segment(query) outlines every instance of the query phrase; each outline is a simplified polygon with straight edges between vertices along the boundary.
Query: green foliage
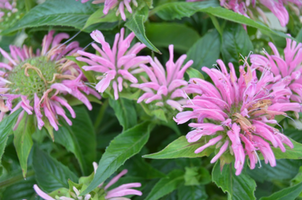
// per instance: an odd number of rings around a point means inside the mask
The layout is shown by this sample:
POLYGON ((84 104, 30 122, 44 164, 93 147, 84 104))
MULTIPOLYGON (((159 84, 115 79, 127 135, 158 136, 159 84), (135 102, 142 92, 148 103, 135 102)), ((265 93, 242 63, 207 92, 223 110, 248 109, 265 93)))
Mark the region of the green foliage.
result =
POLYGON ((194 61, 192 66, 190 67, 196 69, 201 72, 201 68, 205 66, 211 69, 216 62, 216 61, 219 57, 220 51, 220 47, 221 45, 219 33, 215 30, 210 30, 210 31, 197 41, 189 50, 187 54, 188 55, 187 60, 193 59, 192 60, 194 61))
POLYGON ((212 152, 213 151, 210 147, 201 152, 197 154, 194 153, 195 150, 204 144, 205 141, 200 141, 192 143, 188 143, 186 137, 182 136, 175 140, 162 150, 159 152, 143 156, 144 158, 159 159, 163 159, 182 158, 193 158, 198 157, 209 156, 212 152))
POLYGON ((223 191, 228 193, 228 199, 236 200, 236 199, 240 200, 243 199, 255 199, 254 192, 256 188, 256 184, 254 180, 247 175, 244 171, 238 176, 235 175, 235 169, 234 169, 232 164, 226 165, 225 165, 221 171, 219 162, 217 162, 214 167, 212 173, 212 181, 216 183, 216 185, 222 189, 223 191))
POLYGON ((69 126, 62 118, 61 123, 64 126, 60 126, 59 130, 54 132, 54 136, 55 142, 60 144, 64 146, 67 150, 73 153, 77 159, 80 165, 83 174, 87 175, 91 173, 92 169, 92 163, 96 158, 96 139, 94 129, 86 108, 82 106, 73 107, 76 114, 76 118, 72 118, 67 110, 67 115, 71 120, 73 125, 69 126))
POLYGON ((177 189, 179 185, 183 182, 183 174, 184 172, 180 170, 176 170, 172 171, 165 177, 159 180, 155 185, 149 194, 146 198, 146 200, 155 200, 159 199, 164 196, 168 194, 177 189))
POLYGON ((125 131, 113 139, 110 143, 104 154, 99 162, 99 166, 100 166, 97 170, 93 180, 86 190, 82 193, 88 193, 104 181, 110 176, 128 159, 139 152, 146 143, 148 141, 150 132, 153 126, 150 122, 144 122, 133 127, 125 131))
POLYGON ((26 178, 27 168, 28 159, 33 143, 31 135, 35 132, 35 128, 33 125, 33 118, 32 116, 28 116, 26 112, 24 111, 23 110, 24 114, 23 118, 18 126, 18 127, 14 132, 14 143, 16 150, 20 163, 22 170, 23 177, 26 178))
POLYGON ((119 100, 115 100, 111 98, 110 97, 109 102, 110 106, 113 108, 121 126, 122 126, 124 130, 126 130, 130 128, 135 126, 137 123, 137 116, 136 111, 134 106, 135 106, 133 101, 128 99, 122 98, 117 99, 119 100))
MULTIPOLYGON (((236 177, 233 161, 234 156, 231 148, 221 155, 220 160, 214 165, 209 162, 219 150, 223 141, 207 148, 197 154, 193 152, 215 136, 204 134, 198 142, 188 143, 185 135, 192 130, 187 123, 178 126, 173 119, 178 111, 167 106, 168 97, 164 95, 158 96, 163 102, 135 103, 146 88, 139 89, 123 82, 126 89, 119 93, 119 98, 114 100, 111 84, 102 95, 102 99, 95 98, 88 90, 81 92, 91 94, 86 96, 93 106, 92 111, 87 111, 82 102, 66 92, 58 91, 68 102, 77 115, 73 120, 68 110, 64 111, 72 123, 72 127, 61 117, 54 116, 58 122, 59 130, 55 131, 46 117, 43 102, 52 110, 56 109, 45 101, 53 101, 52 96, 57 90, 50 91, 49 98, 41 98, 41 110, 45 124, 41 131, 37 128, 36 117, 36 107, 31 96, 37 92, 33 89, 29 97, 26 81, 20 79, 16 75, 28 78, 23 69, 24 62, 37 67, 42 61, 33 55, 40 46, 43 35, 49 30, 55 30, 59 33, 64 32, 76 37, 60 46, 56 47, 58 51, 65 46, 72 45, 77 40, 85 52, 95 53, 95 48, 90 46, 92 39, 89 34, 92 30, 100 30, 108 44, 113 47, 115 36, 124 27, 127 36, 132 31, 136 37, 130 45, 132 48, 138 40, 148 46, 135 54, 157 58, 163 69, 154 69, 155 76, 168 74, 164 70, 169 64, 169 45, 174 44, 173 62, 186 53, 187 59, 176 62, 176 68, 193 59, 193 64, 187 69, 184 79, 197 78, 209 80, 208 76, 202 71, 202 67, 214 68, 217 60, 222 59, 226 65, 232 62, 238 75, 238 67, 251 51, 258 53, 264 49, 271 53, 268 43, 273 42, 280 54, 284 59, 285 38, 295 37, 295 41, 302 42, 302 32, 300 19, 291 3, 286 5, 290 19, 283 31, 277 31, 256 19, 258 16, 248 18, 220 5, 221 0, 206 0, 191 2, 176 0, 145 0, 130 1, 130 8, 124 4, 119 4, 104 15, 104 3, 94 5, 92 0, 82 4, 80 0, 46 0, 41 3, 34 0, 17 1, 17 10, 7 10, 4 18, 0 18, 0 47, 7 52, 13 49, 10 45, 28 45, 31 55, 24 55, 17 51, 9 56, 13 59, 20 56, 18 63, 23 63, 6 74, 1 72, 1 77, 5 79, 10 72, 9 85, 1 86, 0 109, 3 119, 0 123, 0 199, 39 199, 32 188, 37 183, 41 189, 53 197, 65 195, 70 196, 74 186, 83 194, 90 193, 95 200, 104 198, 108 191, 123 184, 137 182, 141 183, 141 187, 135 189, 142 191, 144 195, 129 197, 138 200, 154 200, 255 199, 267 200, 276 199, 301 199, 302 195, 302 145, 301 120, 295 117, 293 113, 276 117, 279 126, 274 126, 290 138, 294 146, 293 150, 285 145, 287 151, 283 152, 278 148, 272 148, 278 165, 272 167, 264 162, 263 155, 256 150, 260 160, 254 170, 249 169, 250 162, 246 155, 244 170, 236 177), (27 96, 33 113, 29 115, 23 110, 24 115, 16 131, 12 130, 22 109, 18 110, 10 115, 6 110, 9 103, 14 107, 20 101, 20 97, 8 103, 5 94, 8 87, 12 91, 27 96), (127 169, 128 173, 104 192, 103 188, 98 187, 101 183, 107 184, 121 169, 127 169), (123 21, 120 15, 123 5, 127 20, 123 21), (98 168, 94 174, 92 163, 98 161, 98 168)), ((108 74, 104 68, 96 71, 86 71, 81 67, 91 64, 76 60, 78 55, 76 51, 65 57, 79 65, 78 71, 83 73, 84 84, 92 88, 108 74)), ((52 56, 49 51, 39 70, 46 72, 45 76, 50 81, 56 72, 47 70, 52 56)), ((129 71, 134 71, 139 84, 150 81, 142 69, 131 66, 129 71)), ((31 79, 40 80, 39 85, 43 86, 39 97, 44 95, 44 82, 37 70, 29 70, 28 74, 31 79)), ((110 60, 116 66, 111 66, 113 71, 134 55, 130 53, 121 60, 110 60)), ((182 104, 199 94, 191 94, 189 89, 183 99, 176 97, 182 104)), ((189 122, 213 122, 209 119, 201 115, 189 122)), ((13 66, 12 61, 1 51, 1 61, 13 66)), ((96 65, 104 65, 99 57, 92 57, 96 65)), ((166 81, 154 76, 159 86, 166 81)), ((228 117, 234 122, 239 123, 234 114, 228 117)), ((249 13, 257 10, 252 5, 248 9, 249 13)), ((98 56, 106 57, 103 52, 97 51, 98 56)), ((96 42, 100 48, 110 48, 96 42)), ((51 64, 60 65, 62 59, 51 64)), ((117 48, 122 49, 121 44, 118 40, 117 48)), ((0 68, 10 68, 4 65, 0 63, 0 68)), ((183 105, 184 111, 192 110, 183 105)), ((295 61, 299 61, 300 49, 295 61)), ((257 9, 262 8, 257 1, 257 9)), ((165 88, 161 88, 157 91, 163 92, 165 88)), ((45 39, 42 46, 47 46, 45 39)), ((217 81, 225 81, 217 77, 217 81)), ((1 15, 4 8, 0 8, 1 15)))
POLYGON ((1 132, 0 133, 0 165, 1 163, 1 159, 5 149, 9 134, 13 131, 14 130, 12 130, 17 118, 21 111, 21 109, 19 109, 7 117, 3 119, 0 123, 0 128, 1 132))
POLYGON ((191 47, 199 38, 199 34, 193 29, 183 24, 175 23, 150 23, 146 25, 146 34, 149 39, 156 47, 167 48, 170 44, 174 44, 174 49, 181 52, 187 52, 191 47), (174 34, 177 33, 179 34, 174 34))
POLYGON ((153 51, 159 53, 161 52, 149 41, 149 40, 146 35, 145 30, 144 23, 147 19, 148 15, 148 10, 147 8, 143 8, 143 9, 134 13, 130 19, 125 25, 128 28, 135 33, 136 37, 149 48, 153 51))
POLYGON ((22 19, 18 21, 14 24, 8 29, 2 31, 2 34, 7 34, 19 30, 26 28, 45 26, 70 26, 81 30, 84 26, 86 21, 89 17, 96 9, 89 3, 83 4, 79 1, 68 1, 68 6, 66 6, 66 1, 58 0, 48 0, 43 3, 35 7, 28 12, 22 19))
POLYGON ((244 29, 240 24, 231 23, 226 25, 226 27, 223 32, 222 39, 221 51, 223 58, 226 64, 227 63, 232 62, 233 64, 238 66, 240 60, 242 60, 240 64, 243 64, 246 57, 248 57, 249 53, 253 51, 253 46, 251 41, 250 40, 248 35, 244 29), (243 58, 241 56, 242 54, 243 58))
POLYGON ((300 183, 294 186, 289 187, 275 193, 268 197, 263 197, 259 200, 283 200, 294 199, 299 196, 300 192, 301 194, 302 187, 302 183, 300 183))
POLYGON ((75 174, 68 169, 68 168, 56 160, 46 153, 41 150, 37 147, 34 148, 33 157, 35 158, 33 161, 33 166, 35 173, 36 180, 42 190, 49 193, 55 190, 63 187, 68 188, 68 180, 73 180, 71 181, 76 182, 78 179, 75 174))

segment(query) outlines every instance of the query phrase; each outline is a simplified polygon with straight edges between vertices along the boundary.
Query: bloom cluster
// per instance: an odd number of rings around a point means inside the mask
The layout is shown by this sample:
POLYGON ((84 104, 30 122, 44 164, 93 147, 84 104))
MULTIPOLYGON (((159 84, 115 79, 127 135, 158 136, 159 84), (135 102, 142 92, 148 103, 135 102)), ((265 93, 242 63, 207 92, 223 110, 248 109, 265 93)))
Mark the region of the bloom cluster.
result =
POLYGON ((67 45, 59 43, 70 36, 65 33, 61 33, 54 36, 54 31, 50 31, 43 39, 42 50, 38 50, 34 54, 32 49, 25 46, 22 48, 10 45, 10 55, 0 48, 0 53, 10 62, 6 63, 0 63, 0 67, 3 69, 0 73, 0 93, 1 97, 0 104, 0 121, 7 112, 13 113, 20 108, 22 109, 14 129, 17 128, 25 113, 29 115, 35 113, 39 130, 45 125, 49 124, 56 130, 58 130, 59 121, 57 116, 62 116, 70 126, 72 123, 63 110, 63 106, 70 112, 72 117, 75 118, 75 113, 64 97, 69 94, 80 100, 86 105, 88 109, 92 109, 91 103, 88 99, 82 92, 94 95, 100 99, 100 95, 91 88, 85 85, 84 81, 84 77, 79 67, 74 62, 67 59, 66 56, 75 54, 80 48, 77 42, 72 42, 67 45))
MULTIPOLYGON (((255 18, 254 14, 255 15, 260 15, 264 22, 268 24, 268 21, 263 9, 269 9, 278 19, 281 25, 282 26, 286 26, 289 20, 289 16, 288 12, 285 7, 285 5, 289 4, 292 9, 299 15, 299 10, 302 6, 302 2, 298 0, 277 0, 279 1, 271 0, 258 0, 260 1, 252 0, 220 0, 220 5, 235 12, 250 18, 255 18)), ((200 1, 204 1, 202 0, 186 0, 189 2, 200 1)))
POLYGON ((265 50, 264 52, 265 56, 257 54, 251 55, 251 61, 253 69, 259 69, 260 71, 267 70, 271 71, 276 77, 281 75, 280 82, 290 89, 292 93, 290 96, 290 100, 294 102, 302 103, 302 81, 301 77, 302 69, 301 67, 302 63, 302 43, 297 44, 297 42, 287 38, 286 41, 287 44, 284 50, 284 59, 279 53, 275 45, 270 42, 269 45, 272 49, 273 55, 269 55, 265 50))
POLYGON ((85 62, 89 65, 83 67, 83 69, 87 71, 94 71, 101 74, 96 79, 101 79, 97 84, 95 88, 102 93, 111 89, 112 87, 115 100, 119 98, 119 93, 124 90, 122 89, 131 87, 140 89, 145 92, 136 100, 139 103, 145 100, 146 104, 153 102, 159 107, 171 107, 180 111, 182 110, 181 104, 186 97, 185 91, 187 84, 183 79, 186 69, 192 65, 193 61, 189 61, 185 64, 186 55, 181 56, 174 64, 173 57, 173 45, 169 45, 170 58, 166 65, 166 70, 161 64, 157 58, 152 59, 150 56, 136 56, 145 46, 145 44, 137 43, 130 48, 130 44, 134 37, 134 33, 129 34, 124 40, 124 29, 121 29, 121 33, 116 34, 112 49, 100 31, 94 31, 90 34, 94 41, 102 45, 102 49, 96 44, 92 44, 93 48, 99 53, 99 55, 79 50, 78 54, 82 55, 76 59, 85 62), (143 73, 147 74, 147 78, 141 74, 143 73), (146 64, 150 63, 151 67, 146 64))
POLYGON ((272 166, 276 165, 275 157, 270 145, 276 148, 280 148, 285 153, 284 143, 293 149, 293 143, 283 134, 277 129, 267 124, 268 123, 278 125, 275 116, 282 115, 287 117, 286 111, 300 112, 301 107, 300 103, 290 102, 291 90, 286 85, 278 76, 274 76, 269 70, 263 70, 260 78, 257 78, 255 71, 249 65, 240 67, 240 76, 237 78, 233 65, 229 63, 230 72, 228 72, 226 67, 221 60, 217 60, 221 70, 204 67, 201 69, 209 75, 213 82, 213 84, 204 80, 196 78, 191 78, 188 91, 197 95, 191 100, 190 100, 183 106, 192 110, 190 111, 179 112, 174 120, 180 124, 184 123, 191 119, 195 120, 188 125, 194 129, 186 135, 188 142, 196 142, 200 140, 205 140, 204 145, 196 149, 195 153, 199 153, 215 145, 220 149, 210 162, 215 163, 219 158, 223 159, 223 154, 228 153, 235 156, 235 163, 236 175, 240 174, 243 168, 246 155, 250 161, 250 168, 253 169, 258 161, 258 152, 261 152, 266 162, 272 166))
MULTIPOLYGON (((35 192, 42 198, 46 200, 76 200, 80 199, 87 200, 94 199, 115 200, 130 200, 130 199, 123 196, 132 195, 136 195, 141 196, 142 194, 143 193, 138 190, 134 189, 131 188, 134 188, 141 187, 141 183, 131 183, 123 184, 113 189, 109 190, 110 187, 118 181, 121 177, 125 175, 128 171, 125 169, 113 178, 104 186, 104 184, 103 183, 98 186, 91 194, 87 194, 84 196, 80 196, 80 192, 79 189, 74 186, 72 187, 73 191, 69 191, 67 194, 63 194, 60 191, 60 195, 50 195, 44 192, 35 184, 34 187, 35 192)), ((93 163, 94 169, 94 173, 92 174, 93 176, 96 172, 97 168, 98 167, 96 163, 93 163)), ((61 190, 63 189, 58 189, 61 190)))
POLYGON ((10 16, 12 12, 13 13, 17 12, 16 4, 17 4, 16 0, 3 0, 1 1, 0 2, 0 22, 4 20, 1 18, 5 15, 6 15, 10 16))

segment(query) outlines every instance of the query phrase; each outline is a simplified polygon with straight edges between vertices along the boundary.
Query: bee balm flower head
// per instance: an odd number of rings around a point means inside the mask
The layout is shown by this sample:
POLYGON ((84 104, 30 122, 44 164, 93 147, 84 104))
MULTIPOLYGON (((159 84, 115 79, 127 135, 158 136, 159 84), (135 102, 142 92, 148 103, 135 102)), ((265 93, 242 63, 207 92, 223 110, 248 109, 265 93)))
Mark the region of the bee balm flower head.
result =
POLYGON ((38 128, 40 129, 45 125, 45 121, 49 122, 54 129, 58 131, 58 116, 62 116, 70 126, 72 122, 67 117, 63 108, 64 107, 70 112, 72 117, 75 117, 75 113, 71 107, 64 98, 64 95, 69 94, 77 98, 85 104, 90 109, 92 108, 90 103, 86 97, 82 92, 89 94, 91 93, 99 97, 97 93, 86 86, 82 80, 83 75, 78 66, 73 62, 66 59, 65 56, 73 54, 80 49, 77 42, 72 42, 68 45, 61 45, 60 42, 69 37, 66 33, 61 33, 54 36, 54 31, 50 31, 43 39, 42 50, 37 50, 36 54, 33 53, 32 49, 25 46, 22 48, 10 45, 10 55, 0 48, 0 53, 10 62, 6 63, 0 63, 0 67, 3 69, 0 73, 0 96, 2 97, 0 107, 2 117, 8 111, 14 112, 21 107, 22 109, 15 127, 16 129, 25 112, 29 115, 35 114, 37 121, 38 128))
POLYGON ((132 87, 137 87, 143 90, 144 94, 138 99, 138 103, 145 101, 147 104, 155 101, 157 106, 163 107, 167 105, 182 112, 181 102, 187 98, 185 92, 186 87, 188 83, 184 79, 184 74, 187 68, 193 64, 193 61, 191 60, 184 64, 184 62, 187 56, 183 55, 174 63, 173 59, 174 57, 173 49, 173 45, 170 45, 169 48, 170 54, 170 58, 166 65, 166 70, 161 64, 156 57, 153 59, 149 56, 151 68, 144 64, 141 64, 140 67, 144 69, 148 76, 151 82, 147 82, 140 84, 133 84, 132 87))
POLYGON ((102 93, 108 88, 112 88, 114 95, 115 99, 119 99, 119 92, 122 92, 124 83, 137 83, 138 81, 134 75, 142 71, 138 69, 139 64, 146 63, 150 60, 147 56, 137 56, 137 55, 141 49, 145 48, 145 44, 137 43, 129 49, 131 42, 135 36, 134 33, 130 33, 125 39, 124 36, 124 29, 122 28, 120 33, 117 33, 112 48, 110 46, 105 40, 104 36, 101 32, 97 30, 92 32, 91 35, 95 42, 101 44, 102 48, 101 48, 96 44, 92 44, 93 47, 100 55, 95 54, 86 52, 81 50, 77 52, 83 57, 77 57, 77 60, 82 61, 87 63, 88 65, 83 67, 84 70, 89 71, 94 71, 98 73, 97 79, 100 79, 96 86, 96 90, 102 93))
POLYGON ((186 122, 191 119, 195 120, 188 125, 194 129, 186 135, 188 142, 206 141, 204 145, 197 149, 194 153, 201 153, 204 149, 213 147, 220 148, 218 152, 211 161, 211 164, 215 162, 225 154, 229 154, 234 155, 236 175, 240 174, 243 168, 246 155, 250 161, 250 168, 253 169, 258 160, 257 157, 259 152, 261 152, 266 162, 272 166, 276 166, 275 156, 270 146, 278 147, 285 153, 284 143, 293 149, 293 143, 277 129, 271 126, 266 123, 277 124, 277 121, 273 118, 277 115, 286 115, 285 111, 299 111, 301 106, 297 103, 292 103, 283 101, 284 96, 291 95, 291 90, 284 88, 275 88, 269 83, 274 83, 274 76, 268 71, 264 71, 259 80, 248 65, 246 72, 243 66, 240 67, 240 74, 239 79, 236 75, 233 65, 229 64, 230 70, 230 74, 227 70, 222 60, 217 60, 221 70, 211 69, 204 67, 201 69, 208 74, 212 80, 213 84, 201 79, 195 78, 191 79, 189 87, 191 92, 197 95, 184 106, 192 110, 181 112, 176 116, 175 121, 181 124, 186 122))
POLYGON ((265 70, 269 70, 273 73, 275 77, 280 77, 281 79, 279 80, 280 86, 284 86, 284 85, 290 89, 292 93, 290 96, 290 101, 295 102, 302 103, 302 75, 301 77, 302 70, 301 65, 302 67, 302 44, 287 38, 286 40, 287 44, 284 50, 284 56, 279 54, 278 50, 274 44, 270 42, 269 45, 272 49, 272 53, 271 55, 264 51, 265 56, 257 54, 251 55, 252 68, 257 69, 261 71, 265 70))

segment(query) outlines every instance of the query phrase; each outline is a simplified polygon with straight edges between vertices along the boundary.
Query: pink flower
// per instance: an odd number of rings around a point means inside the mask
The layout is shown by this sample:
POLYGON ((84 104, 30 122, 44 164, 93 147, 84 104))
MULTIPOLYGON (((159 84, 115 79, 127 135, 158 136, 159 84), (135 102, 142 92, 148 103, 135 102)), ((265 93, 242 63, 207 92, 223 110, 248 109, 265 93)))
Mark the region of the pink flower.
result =
POLYGON ((18 11, 16 7, 17 3, 17 1, 15 0, 0 0, 0 22, 3 21, 2 17, 6 15, 9 16, 13 13, 17 12, 18 11))
POLYGON ((112 179, 104 188, 107 192, 106 196, 105 197, 106 200, 114 200, 119 197, 123 197, 129 195, 136 195, 141 196, 142 194, 143 193, 135 189, 131 189, 134 187, 141 187, 141 183, 134 183, 122 184, 122 185, 108 191, 107 190, 108 188, 119 180, 119 178, 126 174, 128 171, 125 169, 112 179))
POLYGON ((239 78, 237 77, 232 63, 229 63, 230 71, 229 73, 221 60, 217 60, 221 70, 203 67, 202 70, 208 74, 212 80, 213 84, 197 78, 192 78, 188 86, 188 90, 196 95, 193 99, 188 101, 184 107, 192 109, 189 111, 184 111, 176 115, 175 121, 181 124, 193 119, 195 121, 188 125, 194 129, 186 135, 188 142, 207 141, 204 145, 197 149, 194 153, 201 153, 204 149, 215 146, 220 149, 210 162, 213 163, 219 159, 223 159, 224 155, 228 153, 234 155, 236 175, 240 174, 243 168, 246 155, 250 161, 250 168, 253 169, 258 161, 258 153, 261 152, 266 162, 272 166, 276 165, 275 158, 270 145, 280 148, 284 153, 285 150, 284 143, 293 149, 293 145, 290 140, 276 129, 266 124, 267 123, 278 124, 274 119, 276 115, 286 115, 285 111, 300 111, 301 107, 298 103, 291 103, 283 97, 291 95, 291 91, 287 88, 281 87, 277 90, 273 87, 276 80, 270 71, 264 70, 260 78, 258 79, 255 72, 248 65, 246 72, 244 66, 240 66, 240 74, 239 78), (230 148, 230 152, 226 151, 230 148))
MULTIPOLYGON (((91 194, 87 194, 83 197, 84 196, 80 196, 80 192, 74 185, 72 191, 69 191, 67 195, 69 195, 67 196, 59 196, 61 197, 56 196, 56 199, 64 200, 73 200, 80 199, 87 200, 94 199, 96 193, 97 194, 103 194, 103 196, 98 196, 98 199, 115 200, 130 200, 130 199, 123 196, 132 195, 136 195, 141 196, 142 194, 143 193, 138 190, 132 188, 134 188, 141 187, 141 183, 131 183, 123 184, 113 189, 109 189, 112 185, 116 183, 120 178, 128 172, 126 169, 125 169, 109 181, 106 185, 105 187, 103 183, 96 188, 95 188, 91 194), (69 197, 74 197, 72 198, 69 197)), ((35 184, 34 187, 35 192, 42 198, 46 200, 56 200, 52 197, 44 192, 35 184)), ((94 169, 95 174, 98 166, 94 161, 93 165, 94 169)), ((60 194, 62 195, 66 195, 67 194, 60 194)))
POLYGON ((124 83, 130 82, 131 83, 137 83, 138 81, 134 75, 141 71, 137 69, 139 65, 143 63, 147 63, 150 59, 146 56, 137 56, 140 50, 146 46, 140 43, 136 43, 133 47, 129 49, 131 42, 135 36, 134 33, 129 34, 124 40, 124 29, 122 28, 120 33, 116 34, 114 42, 112 49, 111 49, 109 44, 105 40, 104 36, 101 32, 97 30, 92 32, 91 37, 98 43, 102 45, 102 49, 98 47, 98 45, 93 43, 92 45, 96 51, 100 52, 100 55, 89 53, 81 50, 77 52, 84 57, 77 57, 77 60, 82 61, 87 63, 88 65, 83 67, 84 70, 89 71, 94 71, 101 74, 97 78, 102 80, 96 85, 96 90, 102 93, 108 88, 113 88, 113 91, 115 99, 119 99, 119 92, 122 92, 124 83))
POLYGON ((69 94, 77 98, 85 104, 91 110, 91 105, 87 98, 81 93, 92 94, 100 98, 98 94, 84 84, 82 73, 77 65, 73 62, 66 59, 65 56, 72 55, 80 48, 77 42, 72 42, 67 45, 59 43, 70 36, 65 33, 61 33, 53 37, 55 31, 51 31, 43 38, 42 50, 37 50, 36 54, 33 53, 31 48, 24 46, 21 48, 10 45, 10 55, 0 48, 0 52, 10 63, 0 63, 0 68, 4 69, 0 74, 0 94, 5 102, 5 107, 0 106, 1 116, 8 111, 12 113, 18 109, 22 108, 20 115, 14 128, 16 129, 25 112, 29 115, 35 113, 39 130, 45 125, 46 119, 54 129, 58 131, 58 116, 62 116, 70 126, 72 124, 65 114, 63 107, 67 108, 74 119, 75 115, 74 111, 64 98, 64 94, 69 94))
MULTIPOLYGON (((136 8, 138 5, 138 4, 136 0, 95 0, 91 2, 94 4, 104 3, 104 7, 103 12, 106 16, 108 14, 109 10, 111 10, 118 6, 116 13, 117 17, 120 13, 123 20, 126 21, 125 8, 126 6, 127 11, 130 13, 132 13, 132 9, 130 5, 131 1, 136 8)), ((85 3, 89 1, 90 0, 83 0, 80 2, 85 3)))
POLYGON ((151 68, 144 64, 141 64, 140 67, 144 69, 148 76, 151 82, 147 82, 139 84, 132 84, 132 86, 142 89, 145 93, 138 99, 137 103, 144 101, 148 104, 149 103, 156 101, 156 105, 161 106, 168 105, 182 112, 181 101, 187 98, 185 93, 185 89, 188 83, 184 79, 184 74, 187 68, 193 64, 192 60, 188 61, 183 67, 183 64, 187 56, 183 55, 174 63, 173 59, 174 57, 173 49, 173 45, 169 45, 170 58, 166 65, 166 70, 161 64, 156 57, 153 59, 149 56, 151 68))
POLYGON ((289 88, 291 91, 290 100, 294 102, 302 103, 302 75, 301 77, 302 69, 301 67, 302 63, 302 44, 287 38, 286 40, 287 42, 286 48, 284 50, 284 56, 279 54, 277 49, 274 44, 270 42, 269 45, 272 50, 272 56, 266 52, 264 52, 265 56, 257 54, 251 55, 252 68, 258 69, 262 71, 265 70, 270 70, 275 76, 280 78, 279 82, 274 85, 275 90, 279 90, 284 88, 289 88))

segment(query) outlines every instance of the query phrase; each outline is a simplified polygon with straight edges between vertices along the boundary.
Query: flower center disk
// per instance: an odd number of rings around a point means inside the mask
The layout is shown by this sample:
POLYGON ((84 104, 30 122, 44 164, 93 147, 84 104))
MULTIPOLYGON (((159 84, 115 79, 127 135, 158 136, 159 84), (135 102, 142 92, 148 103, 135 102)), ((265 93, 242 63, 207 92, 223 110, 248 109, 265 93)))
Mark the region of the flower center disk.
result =
POLYGON ((19 94, 26 95, 29 99, 33 99, 35 92, 40 98, 46 90, 50 88, 54 75, 58 72, 55 61, 50 61, 46 56, 42 56, 29 59, 28 59, 13 68, 8 74, 7 80, 11 82, 10 89, 11 89, 11 93, 15 94, 19 94))

